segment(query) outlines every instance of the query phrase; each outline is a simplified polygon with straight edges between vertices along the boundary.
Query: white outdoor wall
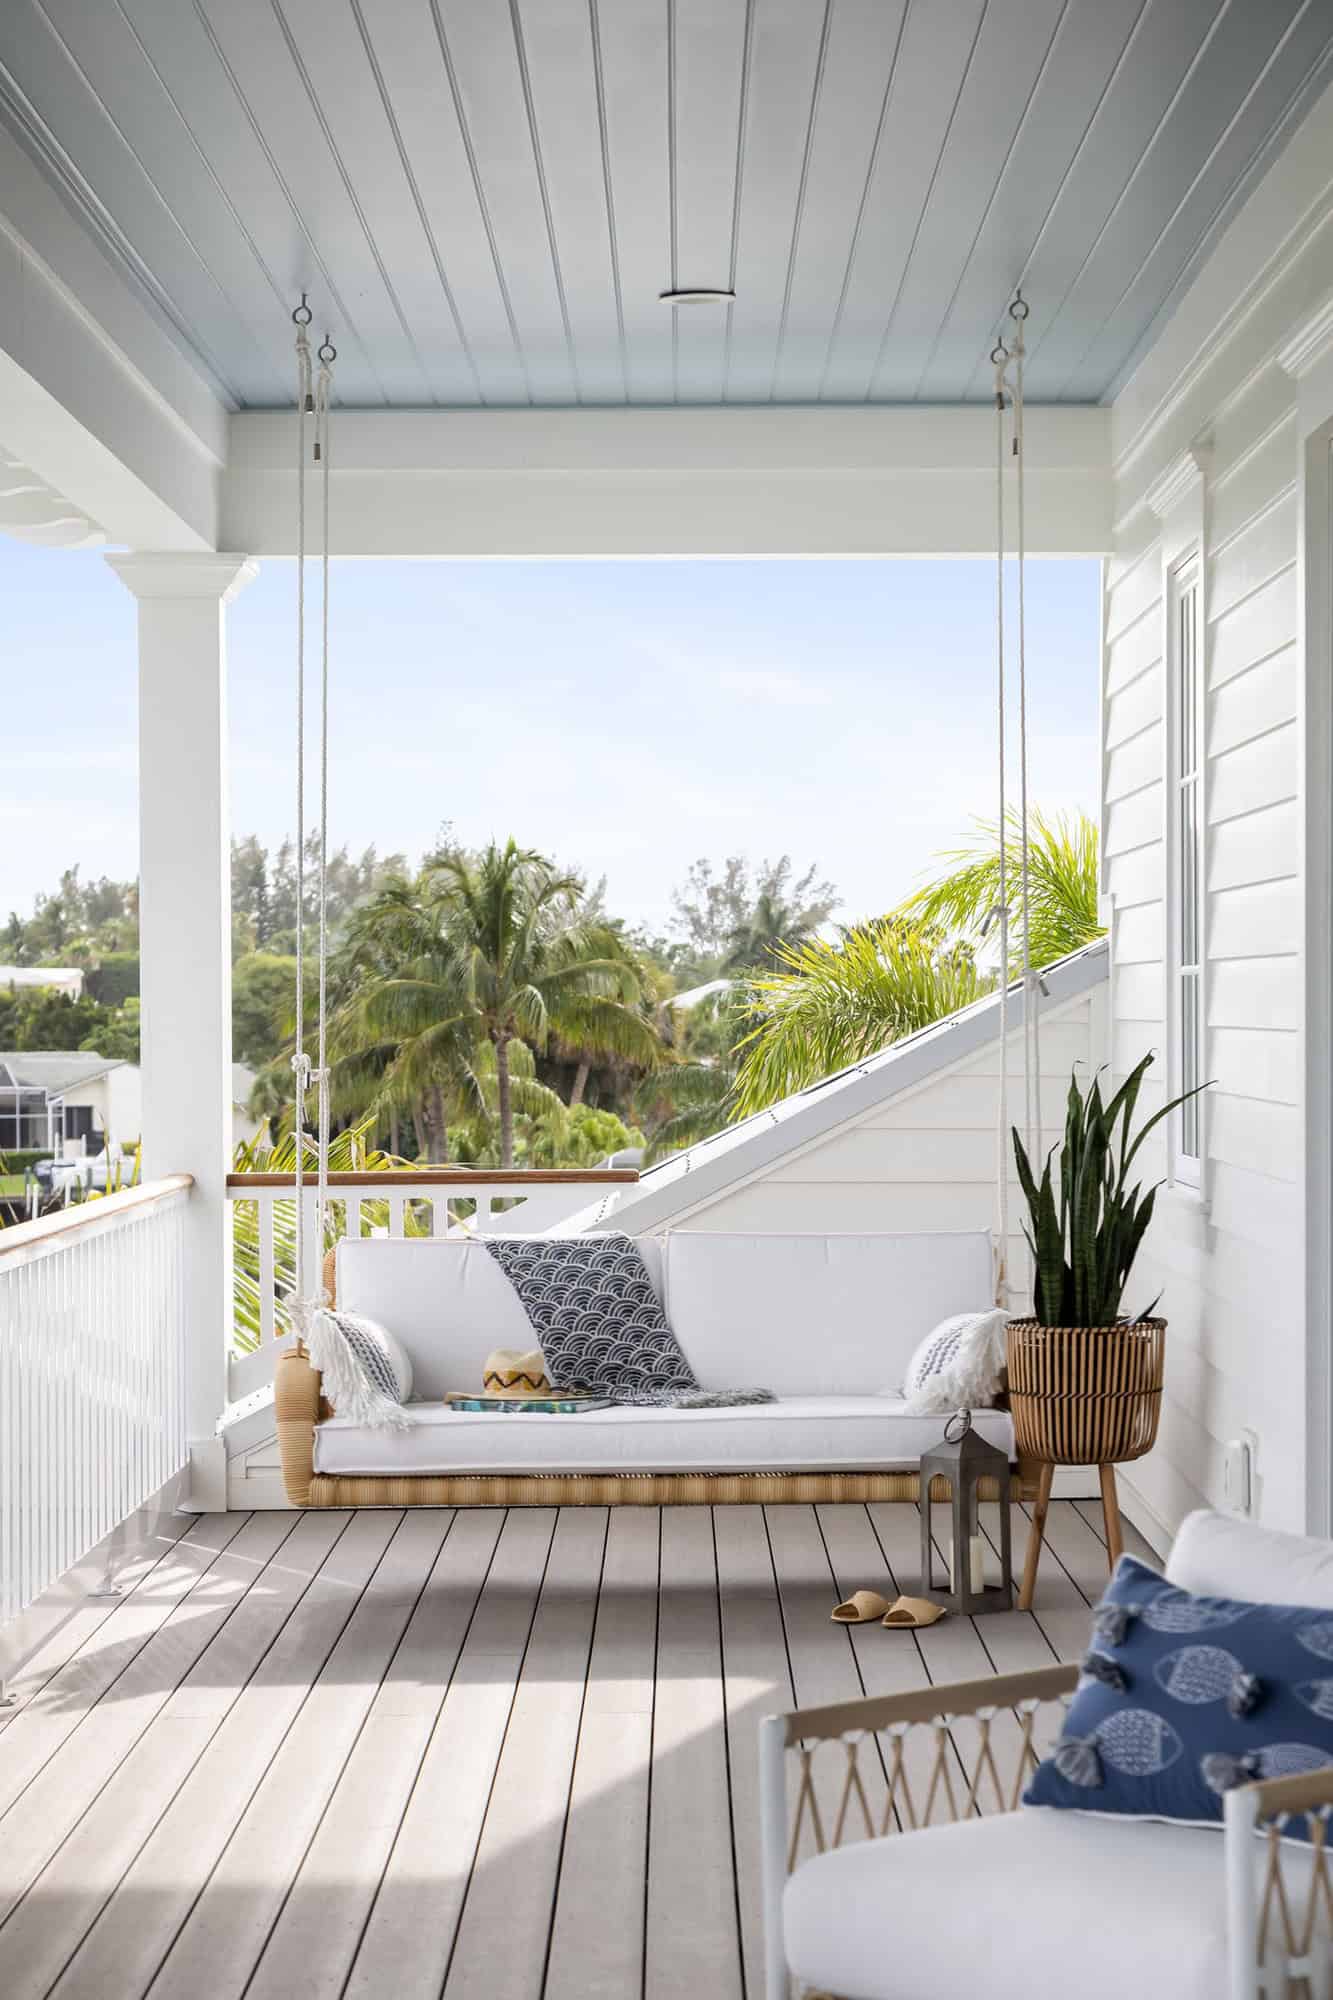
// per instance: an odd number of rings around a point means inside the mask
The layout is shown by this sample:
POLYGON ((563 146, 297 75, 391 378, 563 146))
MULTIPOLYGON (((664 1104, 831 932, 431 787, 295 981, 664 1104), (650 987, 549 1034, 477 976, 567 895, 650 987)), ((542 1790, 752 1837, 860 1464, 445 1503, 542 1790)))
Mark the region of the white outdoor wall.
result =
MULTIPOLYGON (((987 1230, 995 1228, 999 1038, 983 1051, 939 1071, 926 1082, 893 1097, 741 1187, 679 1217, 671 1226, 695 1230, 774 1232, 987 1230)), ((1089 1064, 1102 1041, 1102 993, 1082 997, 1042 1017, 1043 1124, 1048 1146, 1057 1139, 1073 1064, 1089 1064)), ((1029 1258, 1019 1228, 1023 1208, 1017 1183, 1010 1175, 1010 1272, 1016 1310, 1025 1308, 1029 1258)), ((1022 1125, 1022 1037, 1010 1037, 1009 1115, 1022 1125)))
MULTIPOLYGON (((1118 1074, 1150 1047, 1165 1051, 1167 1029, 1164 681, 1164 566, 1170 559, 1173 514, 1200 466, 1204 545, 1207 1075, 1216 1080, 1207 1100, 1203 1190, 1166 1195, 1141 1268, 1148 1291, 1161 1287, 1169 1324, 1167 1389, 1157 1450, 1123 1479, 1153 1522, 1173 1531, 1190 1508, 1223 1501, 1223 1442, 1247 1428, 1258 1433, 1259 1514, 1274 1525, 1301 1529, 1307 1516, 1306 1331, 1304 1292, 1302 648, 1300 626, 1300 479, 1304 441, 1288 343, 1333 286, 1333 96, 1326 96, 1241 212, 1113 410, 1116 548, 1105 569, 1104 880, 1113 913, 1112 1048, 1118 1074)), ((1150 1098, 1163 1101, 1162 1071, 1150 1098)))

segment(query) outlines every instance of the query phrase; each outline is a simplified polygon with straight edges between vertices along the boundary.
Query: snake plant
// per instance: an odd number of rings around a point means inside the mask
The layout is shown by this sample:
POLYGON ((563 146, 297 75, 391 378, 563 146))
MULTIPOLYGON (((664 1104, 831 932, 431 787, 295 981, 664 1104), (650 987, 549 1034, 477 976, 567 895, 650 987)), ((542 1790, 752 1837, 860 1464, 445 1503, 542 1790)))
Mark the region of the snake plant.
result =
POLYGON ((1039 1183, 1017 1129, 1012 1134, 1018 1173, 1029 1211, 1023 1230, 1034 1261, 1034 1307, 1036 1319, 1048 1326, 1108 1327, 1123 1320, 1119 1302, 1153 1212, 1157 1187, 1129 1186, 1129 1172, 1149 1132, 1205 1084, 1179 1095, 1158 1110, 1134 1133, 1133 1116, 1143 1079, 1154 1058, 1149 1052, 1105 1103, 1098 1075, 1084 1094, 1075 1075, 1071 1078, 1057 1188, 1053 1183, 1052 1164, 1057 1148, 1051 1147, 1039 1183))

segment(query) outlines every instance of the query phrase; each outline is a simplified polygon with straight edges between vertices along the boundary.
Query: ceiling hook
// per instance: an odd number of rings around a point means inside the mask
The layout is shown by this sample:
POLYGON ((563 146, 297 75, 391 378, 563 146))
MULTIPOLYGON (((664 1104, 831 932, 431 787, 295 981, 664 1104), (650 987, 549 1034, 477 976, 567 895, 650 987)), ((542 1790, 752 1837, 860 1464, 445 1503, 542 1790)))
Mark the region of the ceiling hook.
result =
POLYGON ((292 322, 299 327, 306 327, 310 325, 313 315, 307 301, 307 295, 303 290, 300 304, 291 314, 292 322))

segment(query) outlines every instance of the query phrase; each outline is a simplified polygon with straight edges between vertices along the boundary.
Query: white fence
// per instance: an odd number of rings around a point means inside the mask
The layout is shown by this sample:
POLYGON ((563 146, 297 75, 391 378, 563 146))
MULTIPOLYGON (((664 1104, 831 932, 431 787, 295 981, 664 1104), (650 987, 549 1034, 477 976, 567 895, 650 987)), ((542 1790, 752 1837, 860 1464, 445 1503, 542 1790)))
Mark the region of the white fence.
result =
POLYGON ((0 1620, 13 1617, 180 1471, 185 1463, 183 1320, 184 1215, 192 1178, 181 1174, 0 1231, 0 1620))
MULTIPOLYGON (((315 1244, 314 1191, 308 1179, 305 1187, 307 1256, 313 1260, 345 1234, 437 1237, 494 1234, 503 1231, 541 1233, 616 1199, 618 1190, 639 1179, 633 1169, 474 1171, 456 1168, 332 1174, 329 1224, 323 1246, 315 1244)), ((227 1393, 233 1406, 259 1391, 272 1379, 276 1346, 290 1331, 288 1307, 295 1276, 295 1201, 291 1174, 229 1174, 227 1192, 234 1205, 234 1321, 227 1393)))

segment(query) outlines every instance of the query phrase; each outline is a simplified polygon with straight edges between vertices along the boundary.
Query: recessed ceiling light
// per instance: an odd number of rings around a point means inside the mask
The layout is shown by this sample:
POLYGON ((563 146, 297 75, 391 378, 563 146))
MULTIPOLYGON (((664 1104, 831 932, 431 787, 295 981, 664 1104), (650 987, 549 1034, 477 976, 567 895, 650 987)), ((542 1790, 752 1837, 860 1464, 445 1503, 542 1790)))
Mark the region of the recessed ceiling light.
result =
POLYGON ((734 300, 735 294, 730 290, 705 288, 691 288, 663 291, 659 296, 661 301, 675 306, 687 306, 728 304, 734 300))

